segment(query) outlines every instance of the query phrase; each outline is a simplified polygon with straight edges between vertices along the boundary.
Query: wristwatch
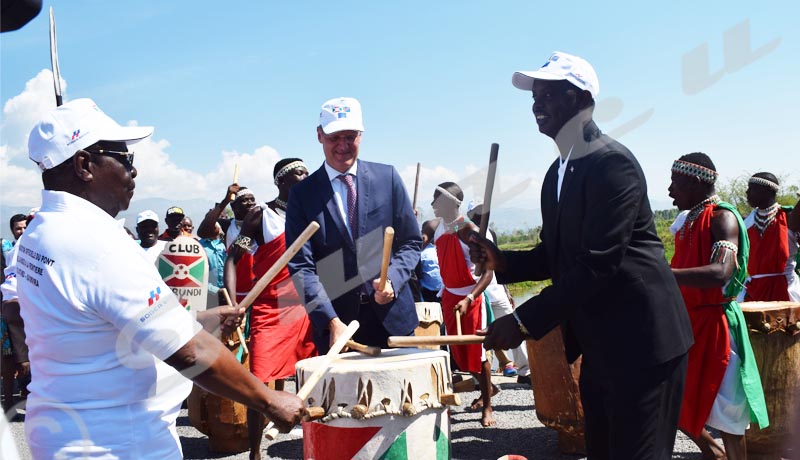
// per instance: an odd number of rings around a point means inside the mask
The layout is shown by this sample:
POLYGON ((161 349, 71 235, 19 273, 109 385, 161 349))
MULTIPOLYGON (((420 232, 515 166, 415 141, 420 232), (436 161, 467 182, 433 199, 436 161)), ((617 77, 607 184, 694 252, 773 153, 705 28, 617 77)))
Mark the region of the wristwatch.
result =
POLYGON ((523 335, 527 337, 531 335, 530 334, 529 332, 522 322, 517 313, 516 310, 512 310, 512 314, 515 319, 517 322, 519 329, 523 335))

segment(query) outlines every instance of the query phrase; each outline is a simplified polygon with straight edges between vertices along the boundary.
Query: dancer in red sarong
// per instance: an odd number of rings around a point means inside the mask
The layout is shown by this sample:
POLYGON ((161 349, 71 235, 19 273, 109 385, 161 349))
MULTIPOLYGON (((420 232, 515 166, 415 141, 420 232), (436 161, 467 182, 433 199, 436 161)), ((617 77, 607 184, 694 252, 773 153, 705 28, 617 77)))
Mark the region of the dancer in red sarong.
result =
MULTIPOLYGON (((493 270, 486 270, 477 278, 473 273, 475 268, 469 257, 467 242, 469 235, 478 228, 458 212, 463 199, 463 192, 456 183, 446 182, 439 185, 434 193, 432 205, 435 214, 441 221, 436 230, 434 237, 444 288, 442 294, 442 309, 448 335, 455 335, 458 328, 457 324, 456 309, 461 313, 461 333, 466 334, 473 334, 479 329, 483 329, 487 326, 486 313, 483 300, 483 292, 490 283, 493 276, 493 270)), ((491 383, 491 364, 487 358, 483 347, 479 344, 471 345, 454 345, 450 347, 450 353, 460 370, 472 373, 478 379, 481 390, 481 397, 472 402, 472 410, 482 408, 482 426, 487 427, 497 425, 492 413, 491 398, 498 390, 491 383)))
MULTIPOLYGON (((316 355, 316 349, 313 343, 310 320, 285 266, 272 280, 253 302, 250 318, 250 371, 264 383, 275 381, 275 388, 283 388, 283 379, 294 375, 296 362, 316 355)), ((285 234, 285 221, 286 201, 292 186, 307 177, 308 171, 301 159, 289 158, 280 161, 275 165, 274 174, 275 183, 279 189, 279 196, 271 202, 254 207, 247 213, 238 236, 230 248, 225 271, 226 285, 232 287, 237 285, 237 277, 241 275, 241 270, 236 266, 244 254, 253 254, 251 288, 286 251, 285 234)), ((257 412, 248 409, 247 415, 250 444, 250 459, 259 459, 264 420, 257 412)))
POLYGON ((748 263, 748 276, 745 289, 738 300, 755 301, 787 301, 800 302, 800 281, 795 271, 797 266, 798 248, 800 241, 800 206, 781 206, 776 200, 780 186, 777 177, 766 171, 754 175, 749 179, 746 193, 748 204, 754 208, 744 221, 750 242, 750 259, 748 263))
POLYGON ((744 317, 735 299, 743 287, 749 251, 749 243, 741 217, 733 206, 720 200, 715 193, 714 184, 718 175, 711 159, 703 153, 695 152, 682 157, 673 163, 669 193, 677 207, 689 214, 680 214, 683 221, 676 223, 675 252, 671 265, 685 302, 694 335, 694 344, 690 350, 679 427, 697 443, 706 459, 726 457, 730 460, 746 459, 744 434, 751 421, 757 422, 762 429, 769 425, 763 392, 744 317), (725 447, 724 453, 705 428, 705 424, 720 430, 725 447))

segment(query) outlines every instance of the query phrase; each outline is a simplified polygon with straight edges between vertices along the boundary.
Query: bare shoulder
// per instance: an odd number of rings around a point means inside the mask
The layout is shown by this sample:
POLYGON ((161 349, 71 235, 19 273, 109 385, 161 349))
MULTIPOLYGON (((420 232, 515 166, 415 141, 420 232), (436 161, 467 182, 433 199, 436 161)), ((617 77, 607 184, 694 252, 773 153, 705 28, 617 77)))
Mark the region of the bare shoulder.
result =
POLYGON ((724 239, 729 241, 738 240, 738 220, 733 212, 729 210, 720 208, 716 208, 713 212, 711 219, 711 230, 716 240, 724 239))

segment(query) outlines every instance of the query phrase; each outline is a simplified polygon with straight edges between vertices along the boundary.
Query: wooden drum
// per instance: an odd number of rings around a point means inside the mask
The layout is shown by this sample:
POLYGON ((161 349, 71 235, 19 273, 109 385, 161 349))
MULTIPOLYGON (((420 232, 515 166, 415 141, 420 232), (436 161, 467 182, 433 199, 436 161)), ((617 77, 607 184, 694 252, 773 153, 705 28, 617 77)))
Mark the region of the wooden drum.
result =
POLYGON ((573 454, 586 454, 584 434, 585 430, 583 409, 580 397, 579 385, 581 358, 579 358, 571 365, 567 363, 563 341, 560 327, 556 327, 540 340, 527 340, 527 347, 532 390, 534 394, 534 403, 538 420, 558 433, 558 447, 561 452, 573 454))
MULTIPOLYGON (((441 327, 443 320, 441 304, 437 302, 418 302, 415 304, 419 321, 419 326, 415 329, 414 336, 440 336, 441 327)), ((426 346, 421 346, 418 348, 437 350, 441 348, 439 345, 430 345, 426 346)))
POLYGON ((770 425, 761 431, 754 426, 746 432, 747 451, 750 458, 793 458, 787 451, 790 445, 800 434, 800 353, 800 303, 784 302, 744 302, 740 304, 748 325, 750 339, 759 371, 767 407, 770 425))
MULTIPOLYGON (((320 408, 321 418, 303 423, 303 440, 304 458, 319 460, 344 459, 418 459, 450 458, 450 424, 448 407, 442 401, 452 394, 449 358, 446 352, 414 349, 384 349, 379 357, 371 357, 356 353, 347 353, 339 355, 306 400, 306 406, 320 408)), ((296 363, 298 387, 302 385, 321 363, 324 357, 314 357, 296 363)))
MULTIPOLYGON (((195 384, 188 398, 188 412, 190 423, 199 431, 208 436, 209 442, 209 450, 222 453, 236 453, 249 450, 247 422, 247 407, 237 402, 210 393, 195 384)), ((225 340, 227 348, 231 348, 235 354, 238 349, 238 340, 231 342, 225 340)), ((249 355, 245 355, 243 365, 249 370, 249 355)))

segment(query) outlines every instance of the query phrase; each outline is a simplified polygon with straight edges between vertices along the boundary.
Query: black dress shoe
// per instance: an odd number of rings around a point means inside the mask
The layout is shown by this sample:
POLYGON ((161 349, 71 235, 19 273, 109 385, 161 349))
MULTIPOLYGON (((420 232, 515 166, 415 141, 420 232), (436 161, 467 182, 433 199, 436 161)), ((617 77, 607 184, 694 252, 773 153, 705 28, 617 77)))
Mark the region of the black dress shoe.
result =
POLYGON ((519 375, 517 378, 517 382, 518 384, 522 384, 531 385, 531 380, 529 375, 525 376, 519 375))

